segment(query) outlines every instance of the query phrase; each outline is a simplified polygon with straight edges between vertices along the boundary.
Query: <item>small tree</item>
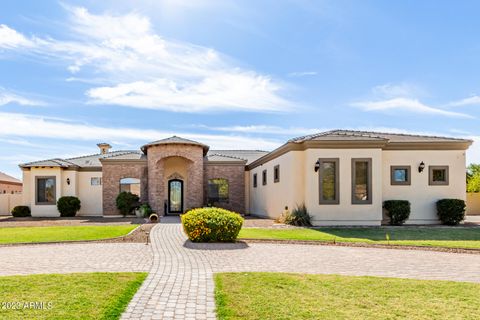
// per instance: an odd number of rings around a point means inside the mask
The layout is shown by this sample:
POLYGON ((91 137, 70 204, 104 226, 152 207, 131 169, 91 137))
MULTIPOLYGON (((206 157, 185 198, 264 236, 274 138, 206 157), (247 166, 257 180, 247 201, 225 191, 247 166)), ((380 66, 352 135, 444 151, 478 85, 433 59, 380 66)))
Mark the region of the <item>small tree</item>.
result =
POLYGON ((77 197, 71 196, 62 196, 57 202, 57 208, 61 215, 61 217, 74 217, 81 207, 81 202, 77 197))
POLYGON ((128 215, 129 214, 134 210, 137 205, 138 207, 139 198, 138 196, 130 192, 126 192, 124 191, 119 194, 116 199, 116 206, 122 214, 124 216, 128 215))
POLYGON ((480 164, 470 164, 467 169, 467 192, 474 193, 480 192, 480 164))

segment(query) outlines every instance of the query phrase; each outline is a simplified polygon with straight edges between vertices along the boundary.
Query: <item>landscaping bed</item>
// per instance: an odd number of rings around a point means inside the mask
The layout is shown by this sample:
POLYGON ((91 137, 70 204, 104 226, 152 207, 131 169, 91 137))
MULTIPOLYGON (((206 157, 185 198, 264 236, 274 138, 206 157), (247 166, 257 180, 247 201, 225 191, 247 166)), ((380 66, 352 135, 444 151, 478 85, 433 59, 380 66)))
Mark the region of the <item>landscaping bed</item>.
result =
POLYGON ((478 301, 478 292, 480 292, 480 284, 458 282, 367 277, 361 277, 330 275, 316 275, 273 273, 223 273, 215 275, 217 312, 218 319, 243 319, 247 320, 262 319, 477 319, 480 312, 478 301))
POLYGON ((244 228, 240 231, 239 238, 244 239, 269 240, 304 241, 314 241, 334 244, 341 243, 360 243, 368 245, 375 245, 417 247, 452 248, 453 249, 480 249, 480 227, 413 227, 403 226, 401 227, 353 227, 349 228, 345 227, 337 228, 330 227, 322 228, 293 228, 289 229, 269 228, 244 228))
POLYGON ((8 276, 0 277, 0 319, 118 319, 146 277, 147 273, 80 273, 78 274, 62 274, 15 276, 8 276))

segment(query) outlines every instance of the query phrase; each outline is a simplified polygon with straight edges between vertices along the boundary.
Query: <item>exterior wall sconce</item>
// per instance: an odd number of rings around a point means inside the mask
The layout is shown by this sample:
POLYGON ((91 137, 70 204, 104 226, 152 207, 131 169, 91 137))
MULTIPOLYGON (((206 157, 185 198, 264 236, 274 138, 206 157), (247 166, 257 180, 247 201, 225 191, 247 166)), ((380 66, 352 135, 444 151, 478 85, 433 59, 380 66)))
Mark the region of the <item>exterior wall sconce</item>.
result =
POLYGON ((68 178, 66 179, 67 185, 70 185, 70 179, 68 178))
POLYGON ((423 172, 423 171, 425 167, 425 163, 422 161, 419 166, 418 169, 419 173, 423 172))
POLYGON ((317 160, 315 164, 314 171, 315 169, 315 173, 316 171, 317 173, 320 168, 320 160, 317 160))

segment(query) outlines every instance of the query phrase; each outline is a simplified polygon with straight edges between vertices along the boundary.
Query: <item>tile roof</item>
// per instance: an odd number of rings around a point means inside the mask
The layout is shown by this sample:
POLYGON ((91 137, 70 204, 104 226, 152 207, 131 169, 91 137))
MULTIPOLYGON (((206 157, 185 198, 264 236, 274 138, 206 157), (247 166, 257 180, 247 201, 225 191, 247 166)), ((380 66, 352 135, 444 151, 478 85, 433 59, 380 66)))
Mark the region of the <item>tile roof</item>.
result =
POLYGON ((71 158, 66 159, 62 159, 58 158, 31 162, 19 165, 22 167, 65 167, 80 167, 84 168, 95 167, 101 167, 100 159, 111 158, 116 158, 122 159, 122 157, 132 159, 138 158, 139 160, 142 156, 142 153, 139 151, 122 150, 124 151, 115 151, 109 152, 105 154, 95 154, 71 158))
POLYGON ((270 152, 258 150, 210 150, 207 154, 207 159, 210 161, 237 161, 242 160, 246 161, 247 165, 252 162, 269 153, 270 152), (221 159, 219 158, 224 157, 221 159))
POLYGON ((20 180, 13 177, 2 172, 0 172, 0 182, 6 182, 22 184, 22 182, 20 180))
POLYGON ((146 153, 148 147, 156 145, 167 144, 186 144, 202 146, 204 150, 205 154, 209 149, 209 146, 206 145, 196 141, 176 136, 172 136, 172 137, 167 138, 151 142, 141 147, 141 150, 146 153))
POLYGON ((384 141, 396 143, 397 142, 467 142, 471 140, 446 137, 432 136, 408 134, 364 131, 344 130, 333 130, 304 136, 291 139, 288 141, 291 142, 300 143, 304 141, 333 141, 337 140, 366 141, 384 141))

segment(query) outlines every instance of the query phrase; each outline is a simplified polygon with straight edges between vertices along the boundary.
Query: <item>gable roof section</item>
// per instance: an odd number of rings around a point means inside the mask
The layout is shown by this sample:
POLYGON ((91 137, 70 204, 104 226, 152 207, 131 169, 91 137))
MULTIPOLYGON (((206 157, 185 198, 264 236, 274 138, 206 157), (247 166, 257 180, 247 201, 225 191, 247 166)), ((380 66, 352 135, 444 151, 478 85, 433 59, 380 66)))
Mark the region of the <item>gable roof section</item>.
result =
POLYGON ((244 161, 246 165, 247 165, 269 153, 268 151, 254 150, 210 150, 207 154, 207 160, 212 162, 217 161, 233 161, 231 162, 238 161, 244 161))
POLYGON ((13 177, 2 172, 0 172, 0 183, 4 182, 10 184, 15 184, 22 185, 22 182, 20 180, 13 177))
POLYGON ((172 137, 167 138, 151 142, 141 147, 141 150, 146 154, 149 147, 157 145, 174 144, 180 144, 195 145, 200 146, 204 149, 204 154, 205 156, 209 149, 209 146, 206 145, 196 141, 176 136, 172 136, 172 137))

